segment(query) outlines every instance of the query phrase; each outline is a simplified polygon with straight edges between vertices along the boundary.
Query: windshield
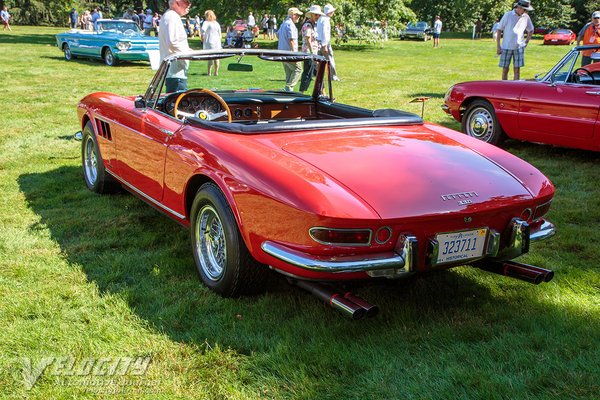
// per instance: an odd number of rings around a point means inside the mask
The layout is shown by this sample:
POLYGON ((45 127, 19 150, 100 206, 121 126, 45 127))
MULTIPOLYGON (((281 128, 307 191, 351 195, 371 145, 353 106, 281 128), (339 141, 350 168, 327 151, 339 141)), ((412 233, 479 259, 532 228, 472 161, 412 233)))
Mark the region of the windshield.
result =
POLYGON ((550 34, 567 34, 567 35, 571 34, 571 31, 566 29, 555 29, 550 32, 550 34))
POLYGON ((427 27, 427 23, 425 22, 417 22, 415 23, 409 23, 408 26, 409 29, 416 29, 425 30, 427 27))
MULTIPOLYGON (((270 60, 266 57, 244 56, 225 54, 218 60, 211 60, 195 59, 183 61, 174 61, 170 66, 167 76, 181 77, 185 76, 184 71, 187 67, 187 82, 188 88, 203 88, 215 91, 258 91, 283 92, 286 83, 285 79, 286 75, 283 63, 273 56, 270 60), (213 74, 217 73, 215 63, 219 63, 218 75, 207 76, 210 62, 213 74)), ((311 95, 314 87, 315 77, 319 63, 312 63, 308 62, 307 67, 312 70, 310 83, 305 87, 301 87, 301 75, 295 87, 295 91, 311 95)), ((297 62, 287 62, 288 67, 293 67, 297 62)), ((298 61, 303 70, 305 61, 298 61)))
POLYGON ((99 32, 113 32, 127 34, 135 34, 140 32, 138 25, 133 22, 125 21, 101 21, 97 23, 97 28, 99 32))
POLYGON ((178 59, 170 59, 163 63, 145 96, 151 107, 162 103, 160 99, 168 97, 171 93, 194 89, 207 89, 228 98, 260 98, 264 96, 281 99, 288 98, 311 98, 315 96, 331 97, 325 62, 320 56, 315 58, 305 53, 291 53, 287 52, 250 50, 244 51, 234 49, 208 52, 200 51, 178 59), (295 84, 290 87, 286 81, 286 71, 297 72, 295 84), (315 85, 322 80, 321 75, 326 75, 324 85, 319 84, 319 89, 315 90, 315 85))

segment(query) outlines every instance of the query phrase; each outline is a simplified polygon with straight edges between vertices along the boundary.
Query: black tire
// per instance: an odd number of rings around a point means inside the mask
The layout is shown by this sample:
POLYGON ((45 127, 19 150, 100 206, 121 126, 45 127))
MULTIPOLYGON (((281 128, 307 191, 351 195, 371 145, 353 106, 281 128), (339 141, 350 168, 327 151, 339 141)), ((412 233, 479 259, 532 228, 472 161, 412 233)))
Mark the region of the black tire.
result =
POLYGON ((495 113, 493 106, 487 100, 474 100, 468 107, 462 119, 462 131, 467 135, 494 145, 500 145, 505 138, 505 135, 495 113))
POLYGON ((65 60, 70 61, 74 59, 75 57, 72 53, 70 47, 66 42, 63 46, 63 49, 65 60))
POLYGON ((212 183, 205 183, 197 192, 191 208, 191 222, 190 231, 193 256, 199 276, 206 286, 224 297, 236 297, 241 295, 256 294, 264 291, 268 277, 268 271, 266 267, 252 258, 241 237, 235 218, 225 197, 216 185, 212 183))
POLYGON ((103 52, 103 57, 104 61, 107 66, 115 66, 119 63, 118 62, 110 48, 106 48, 103 52))
POLYGON ((91 122, 87 122, 82 133, 82 163, 84 180, 89 190, 99 194, 112 193, 118 190, 119 186, 117 182, 106 172, 91 122))

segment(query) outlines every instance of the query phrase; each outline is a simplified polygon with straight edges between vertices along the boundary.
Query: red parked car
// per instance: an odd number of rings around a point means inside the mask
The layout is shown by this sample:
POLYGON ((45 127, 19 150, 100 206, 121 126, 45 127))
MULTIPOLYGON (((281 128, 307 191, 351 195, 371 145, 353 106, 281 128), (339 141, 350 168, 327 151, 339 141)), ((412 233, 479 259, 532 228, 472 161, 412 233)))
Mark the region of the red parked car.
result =
POLYGON ((352 294, 338 294, 334 287, 316 283, 379 278, 395 279, 414 274, 468 264, 537 283, 552 279, 552 271, 510 261, 529 250, 530 243, 551 236, 556 229, 546 218, 555 191, 552 183, 532 165, 498 148, 437 125, 424 122, 417 115, 392 109, 371 110, 334 102, 327 62, 321 56, 272 50, 229 49, 174 55, 164 60, 144 95, 126 96, 102 92, 90 94, 80 101, 78 112, 81 123, 83 172, 88 189, 103 194, 119 185, 190 230, 193 256, 202 281, 224 297, 261 291, 269 267, 355 318, 374 308, 352 294), (283 86, 281 62, 314 61, 317 75, 308 95, 272 87, 283 86), (167 93, 164 79, 188 63, 188 90, 167 93), (206 77, 206 60, 222 59, 220 76, 206 77), (225 86, 217 91, 202 88, 219 84, 225 86))
POLYGON ((576 34, 572 31, 568 29, 555 29, 544 35, 544 40, 543 45, 570 45, 574 43, 576 39, 576 34))
POLYGON ((462 124, 462 131, 468 135, 493 144, 500 144, 506 137, 521 140, 596 151, 600 151, 600 122, 598 118, 600 106, 600 73, 597 69, 598 63, 587 64, 582 67, 582 52, 591 52, 591 61, 600 61, 600 45, 589 45, 574 48, 551 69, 547 73, 539 75, 535 80, 509 81, 478 81, 458 83, 450 88, 445 96, 443 109, 462 124))

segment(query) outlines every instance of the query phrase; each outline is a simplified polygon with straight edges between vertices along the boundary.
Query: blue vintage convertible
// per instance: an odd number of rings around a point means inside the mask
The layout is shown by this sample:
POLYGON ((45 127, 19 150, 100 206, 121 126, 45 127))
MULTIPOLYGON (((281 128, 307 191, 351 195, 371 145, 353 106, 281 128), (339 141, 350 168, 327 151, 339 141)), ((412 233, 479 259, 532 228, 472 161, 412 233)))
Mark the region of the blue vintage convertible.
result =
POLYGON ((101 19, 96 22, 96 27, 94 31, 90 31, 74 29, 67 32, 56 35, 57 45, 64 53, 65 59, 69 61, 77 57, 85 57, 102 59, 108 66, 114 66, 120 61, 150 61, 150 52, 159 50, 159 41, 157 37, 146 36, 142 34, 137 24, 130 20, 121 20, 101 19))

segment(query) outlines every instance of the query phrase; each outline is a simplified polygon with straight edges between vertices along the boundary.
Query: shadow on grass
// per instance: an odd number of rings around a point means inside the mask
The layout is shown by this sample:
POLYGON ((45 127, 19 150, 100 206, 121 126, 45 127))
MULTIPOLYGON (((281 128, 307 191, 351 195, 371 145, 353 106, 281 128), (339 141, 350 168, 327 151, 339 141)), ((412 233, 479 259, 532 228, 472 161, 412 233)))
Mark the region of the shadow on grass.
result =
POLYGON ((40 45, 47 44, 56 45, 56 36, 53 34, 46 34, 8 35, 2 34, 4 35, 0 35, 0 43, 21 44, 27 44, 40 45))
MULTIPOLYGON (((535 370, 540 352, 551 358, 557 342, 561 343, 558 355, 579 351, 581 337, 593 336, 585 317, 574 315, 542 299, 544 286, 534 287, 498 276, 491 280, 484 273, 466 268, 433 274, 400 282, 390 282, 358 288, 357 293, 379 305, 383 311, 378 317, 356 322, 346 320, 307 294, 278 281, 267 294, 250 298, 224 299, 203 287, 196 276, 187 230, 130 195, 98 196, 86 190, 79 167, 62 167, 46 172, 21 175, 17 180, 30 208, 39 216, 70 263, 78 265, 102 293, 115 295, 127 302, 131 311, 147 322, 149 326, 176 341, 200 345, 217 343, 247 356, 249 383, 255 389, 265 385, 287 393, 303 394, 309 398, 343 398, 350 382, 359 383, 354 398, 397 398, 401 393, 414 392, 415 396, 435 397, 436 388, 425 389, 431 379, 447 374, 455 384, 446 383, 457 394, 467 386, 476 391, 482 381, 493 381, 498 374, 517 379, 519 370, 527 370, 532 379, 547 376, 548 370, 542 364, 535 370), (470 360, 465 377, 478 369, 479 380, 470 384, 462 379, 460 362, 447 370, 447 361, 480 354, 484 361, 470 360), (497 289, 496 280, 513 296, 493 294, 489 286, 497 289), (517 361, 494 353, 520 353, 517 361), (417 376, 409 371, 414 368, 422 371, 417 376), (507 363, 525 363, 506 367, 507 363)), ((589 385, 587 374, 568 374, 572 365, 565 361, 564 371, 555 372, 566 379, 552 379, 549 384, 559 394, 565 391, 563 383, 589 385)), ((496 396, 509 398, 515 389, 498 383, 496 396)))

